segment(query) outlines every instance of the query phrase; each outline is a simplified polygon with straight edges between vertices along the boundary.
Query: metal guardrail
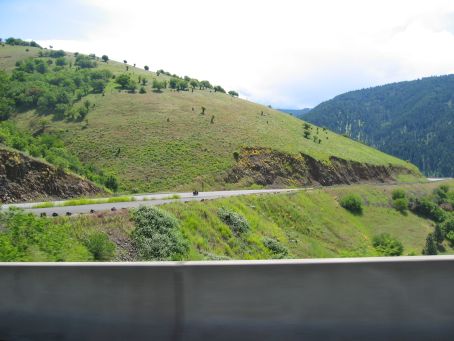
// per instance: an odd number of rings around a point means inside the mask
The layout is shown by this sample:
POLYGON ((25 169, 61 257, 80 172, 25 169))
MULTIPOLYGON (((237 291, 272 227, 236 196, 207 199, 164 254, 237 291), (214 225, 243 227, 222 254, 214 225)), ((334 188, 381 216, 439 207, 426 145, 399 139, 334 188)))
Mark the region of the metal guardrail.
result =
POLYGON ((367 258, 343 259, 263 261, 112 263, 0 263, 0 340, 332 340, 452 340, 454 333, 454 256, 433 256, 427 257, 367 258))

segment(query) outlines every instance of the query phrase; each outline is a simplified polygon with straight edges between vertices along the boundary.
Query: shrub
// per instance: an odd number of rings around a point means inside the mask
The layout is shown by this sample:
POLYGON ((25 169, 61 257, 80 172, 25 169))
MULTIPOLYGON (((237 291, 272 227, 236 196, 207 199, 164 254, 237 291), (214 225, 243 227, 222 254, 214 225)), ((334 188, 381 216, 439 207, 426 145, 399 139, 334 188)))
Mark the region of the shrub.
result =
POLYGON ((59 224, 48 218, 39 218, 32 214, 16 209, 12 209, 0 214, 0 233, 0 261, 88 261, 93 258, 87 248, 75 239, 72 230, 68 224, 59 224))
POLYGON ((362 200, 360 196, 355 194, 348 194, 343 197, 342 197, 340 201, 340 205, 344 208, 355 214, 361 214, 362 212, 362 200))
POLYGON ((454 245, 454 231, 450 231, 450 233, 449 231, 447 235, 446 233, 446 239, 451 243, 449 244, 454 245))
POLYGON ((387 256, 397 256, 402 255, 404 249, 402 243, 398 240, 390 235, 386 233, 381 233, 383 234, 378 235, 373 238, 373 245, 376 250, 382 255, 387 256))
POLYGON ((140 88, 139 93, 141 94, 145 94, 146 92, 145 88, 143 86, 141 87, 140 88))
POLYGON ((436 244, 432 233, 429 233, 426 239, 426 241, 424 249, 422 250, 422 254, 425 255, 435 255, 438 253, 436 244))
POLYGON ((451 215, 451 216, 441 223, 440 226, 441 231, 446 235, 450 232, 454 232, 454 216, 451 215))
POLYGON ((397 189, 392 192, 392 198, 393 200, 406 198, 406 192, 402 189, 397 189))
POLYGON ((105 233, 99 232, 95 232, 88 235, 83 242, 83 243, 93 256, 95 260, 100 261, 107 261, 112 259, 115 254, 115 250, 116 248, 114 243, 110 241, 108 237, 105 233))
POLYGON ((393 207, 398 211, 402 213, 405 213, 408 208, 409 203, 407 198, 397 198, 393 200, 393 207))
POLYGON ((276 257, 277 258, 283 258, 287 256, 288 254, 288 249, 284 246, 277 240, 272 238, 266 237, 263 238, 263 243, 265 247, 269 249, 276 257))
POLYGON ((104 184, 106 187, 114 192, 116 192, 118 189, 118 182, 116 178, 114 176, 110 175, 109 175, 106 180, 104 184))
POLYGON ((449 186, 447 185, 441 185, 433 191, 433 193, 435 197, 435 201, 439 204, 445 203, 446 202, 448 198, 449 186))
POLYGON ((179 222, 170 214, 155 207, 142 207, 133 212, 133 219, 135 224, 135 228, 132 233, 132 237, 140 256, 144 259, 149 260, 181 260, 187 253, 189 249, 188 244, 179 229, 179 222))
POLYGON ((250 227, 248 221, 241 215, 231 210, 224 208, 221 207, 218 211, 218 215, 221 220, 227 225, 231 228, 232 232, 237 235, 240 235, 249 231, 250 227))
POLYGON ((423 197, 415 200, 412 206, 412 211, 419 215, 430 219, 436 222, 442 222, 445 218, 445 213, 438 205, 427 198, 423 197))

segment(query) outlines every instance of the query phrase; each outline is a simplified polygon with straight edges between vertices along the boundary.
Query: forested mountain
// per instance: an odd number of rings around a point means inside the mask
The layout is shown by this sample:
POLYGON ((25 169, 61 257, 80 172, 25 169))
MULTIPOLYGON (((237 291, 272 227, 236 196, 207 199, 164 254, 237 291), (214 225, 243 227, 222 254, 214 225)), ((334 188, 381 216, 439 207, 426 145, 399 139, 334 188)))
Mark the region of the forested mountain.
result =
POLYGON ((454 75, 431 77, 410 81, 395 83, 346 93, 322 103, 313 109, 304 118, 308 121, 346 135, 388 153, 416 164, 426 175, 437 176, 454 176, 454 75))

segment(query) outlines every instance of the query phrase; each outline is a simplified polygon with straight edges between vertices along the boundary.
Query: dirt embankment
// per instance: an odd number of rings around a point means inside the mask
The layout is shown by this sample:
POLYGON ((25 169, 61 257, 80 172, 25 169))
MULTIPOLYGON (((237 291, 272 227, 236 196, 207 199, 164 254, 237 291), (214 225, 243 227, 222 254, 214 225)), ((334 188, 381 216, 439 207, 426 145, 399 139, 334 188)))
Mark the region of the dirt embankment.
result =
POLYGON ((413 174, 411 170, 406 168, 392 165, 376 165, 346 160, 331 156, 330 162, 323 162, 304 154, 293 155, 267 148, 255 147, 247 147, 242 150, 236 164, 228 173, 225 182, 246 185, 256 184, 273 187, 284 186, 328 185, 357 183, 364 182, 394 182, 397 176, 403 174, 412 174, 419 177, 419 174, 413 174))
POLYGON ((18 152, 2 149, 0 149, 0 203, 8 203, 38 200, 65 199, 78 196, 82 196, 103 193, 104 191, 92 183, 77 176, 66 173, 44 162, 28 157, 18 152))

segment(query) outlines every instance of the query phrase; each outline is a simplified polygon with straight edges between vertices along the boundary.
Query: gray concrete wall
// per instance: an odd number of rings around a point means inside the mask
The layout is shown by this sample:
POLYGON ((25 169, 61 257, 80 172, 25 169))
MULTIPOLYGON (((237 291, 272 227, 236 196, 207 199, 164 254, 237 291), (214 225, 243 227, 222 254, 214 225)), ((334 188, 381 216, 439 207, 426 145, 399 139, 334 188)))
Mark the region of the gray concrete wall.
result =
POLYGON ((420 257, 246 262, 124 263, 46 263, 0 263, 0 340, 313 340, 429 340, 454 340, 454 256, 438 257, 420 257))

